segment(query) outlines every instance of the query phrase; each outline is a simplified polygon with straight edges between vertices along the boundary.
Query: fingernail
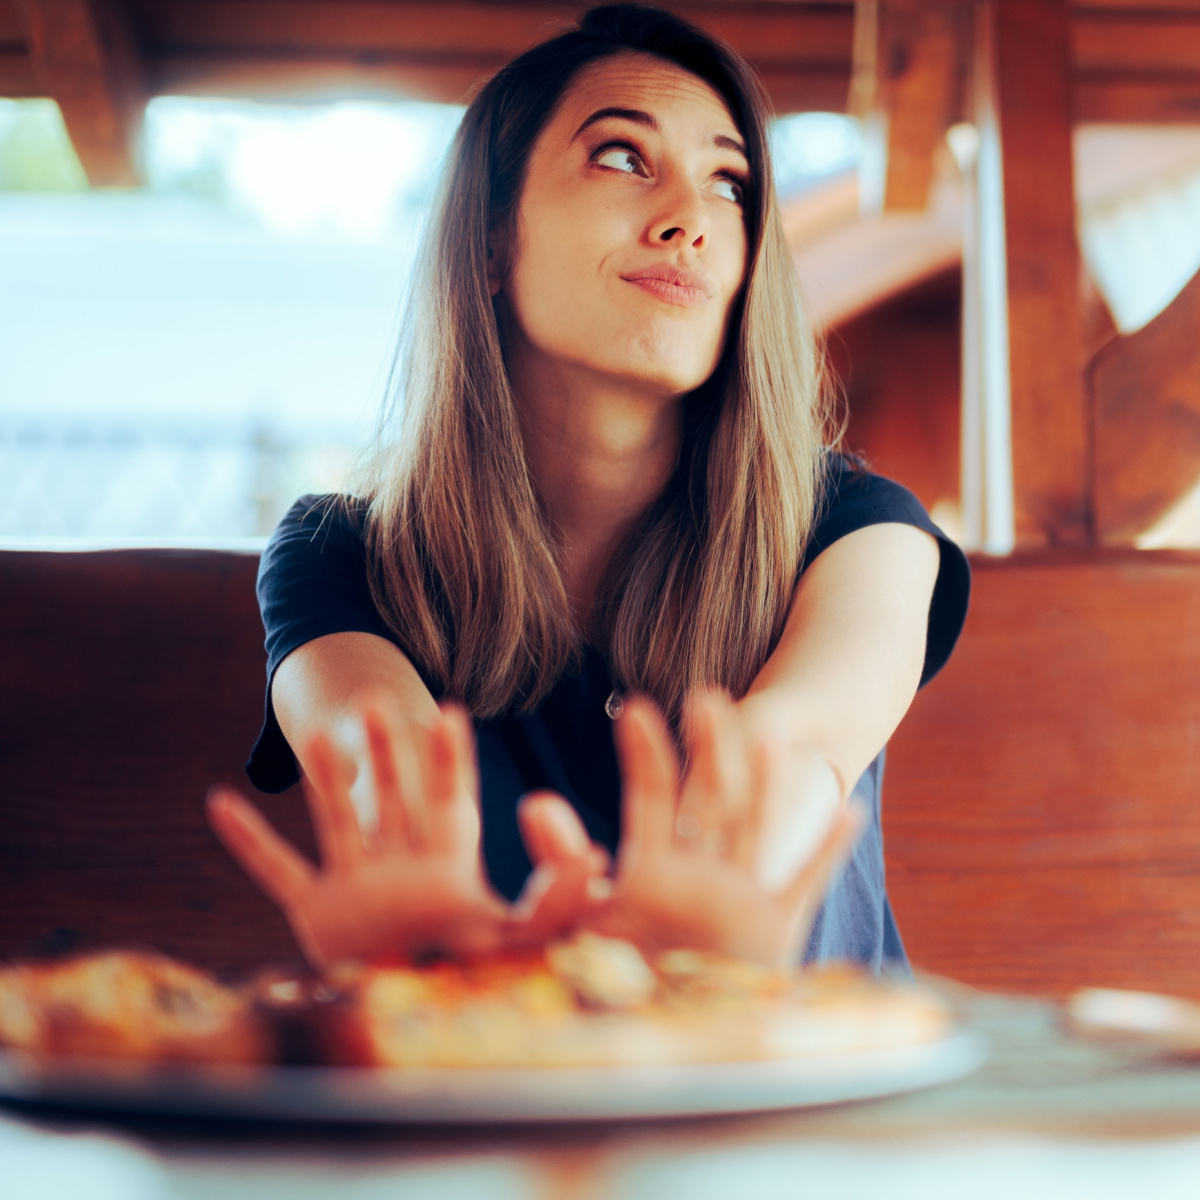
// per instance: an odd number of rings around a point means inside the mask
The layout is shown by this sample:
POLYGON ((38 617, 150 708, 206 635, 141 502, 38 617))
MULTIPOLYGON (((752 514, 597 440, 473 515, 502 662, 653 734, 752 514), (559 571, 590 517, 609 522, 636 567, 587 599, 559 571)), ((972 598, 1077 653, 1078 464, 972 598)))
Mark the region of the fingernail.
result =
POLYGON ((609 879, 602 877, 594 877, 588 880, 586 887, 586 894, 589 900, 602 901, 611 898, 613 891, 613 885, 609 879))
POLYGON ((586 834, 577 821, 556 803, 549 802, 547 806, 551 821, 555 824, 561 837, 567 848, 577 853, 581 853, 587 849, 590 843, 586 834))

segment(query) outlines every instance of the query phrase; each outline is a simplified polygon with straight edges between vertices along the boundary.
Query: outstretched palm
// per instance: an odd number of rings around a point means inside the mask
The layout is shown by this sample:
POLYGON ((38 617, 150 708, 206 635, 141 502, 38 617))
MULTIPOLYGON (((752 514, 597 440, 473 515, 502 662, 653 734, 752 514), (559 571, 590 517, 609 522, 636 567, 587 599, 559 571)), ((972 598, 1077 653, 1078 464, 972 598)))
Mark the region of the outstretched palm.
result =
POLYGON ((617 726, 617 742, 622 767, 624 825, 612 896, 589 915, 588 923, 601 932, 630 939, 649 950, 686 947, 723 953, 772 965, 794 962, 832 877, 845 858, 862 826, 862 813, 855 805, 839 809, 814 852, 777 889, 763 883, 764 821, 777 793, 787 787, 780 751, 768 741, 751 742, 733 755, 719 725, 730 718, 733 705, 716 697, 701 698, 693 708, 691 766, 683 779, 666 726, 654 706, 643 700, 630 700, 617 726))
POLYGON ((446 705, 433 729, 417 729, 386 719, 379 707, 367 707, 360 715, 366 757, 357 770, 369 772, 378 818, 378 829, 364 836, 351 801, 346 766, 326 734, 315 735, 303 750, 308 769, 305 789, 321 856, 320 869, 279 836, 254 807, 236 792, 221 789, 209 797, 210 818, 219 836, 247 872, 284 912, 307 959, 319 969, 344 960, 373 961, 406 958, 433 950, 472 955, 547 937, 571 918, 597 865, 597 856, 555 812, 526 814, 540 864, 525 904, 513 910, 490 888, 481 862, 477 775, 469 721, 460 709, 446 705))

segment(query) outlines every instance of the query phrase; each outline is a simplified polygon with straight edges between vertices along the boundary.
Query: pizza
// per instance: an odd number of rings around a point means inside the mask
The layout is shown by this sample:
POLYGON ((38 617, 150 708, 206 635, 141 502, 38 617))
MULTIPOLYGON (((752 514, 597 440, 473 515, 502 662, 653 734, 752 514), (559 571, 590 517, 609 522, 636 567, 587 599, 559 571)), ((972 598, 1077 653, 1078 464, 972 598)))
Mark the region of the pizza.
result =
POLYGON ((158 953, 135 951, 112 951, 79 956, 50 963, 17 965, 0 970, 0 1043, 41 1055, 131 1059, 140 1061, 255 1063, 270 1059, 270 1034, 246 999, 204 972, 158 953))
POLYGON ((948 1034, 952 1019, 946 1004, 914 984, 874 979, 846 964, 779 971, 686 949, 647 959, 632 943, 582 933, 537 952, 503 955, 475 962, 438 961, 417 965, 341 967, 322 978, 279 969, 265 970, 240 987, 229 987, 195 968, 149 952, 107 952, 46 964, 25 964, 0 970, 0 1042, 38 1054, 118 1057, 167 1062, 273 1062, 397 1068, 569 1068, 724 1062, 848 1054, 935 1042, 948 1034))
POLYGON ((935 1042, 948 1033, 952 1015, 940 1000, 914 985, 879 981, 846 964, 786 972, 688 950, 674 950, 647 961, 632 944, 584 933, 535 955, 494 959, 474 965, 438 964, 427 968, 379 967, 344 972, 323 1023, 327 1060, 388 1067, 586 1067, 743 1061, 858 1052, 935 1042))

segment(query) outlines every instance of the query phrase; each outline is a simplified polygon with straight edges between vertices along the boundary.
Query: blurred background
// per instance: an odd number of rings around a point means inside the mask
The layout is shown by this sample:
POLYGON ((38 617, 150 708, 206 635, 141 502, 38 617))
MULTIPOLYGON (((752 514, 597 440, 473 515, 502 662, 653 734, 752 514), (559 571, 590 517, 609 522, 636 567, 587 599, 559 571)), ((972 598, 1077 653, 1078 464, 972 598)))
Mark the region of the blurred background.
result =
MULTIPOLYGON (((1200 376, 1200 0, 668 0, 669 6, 728 39, 760 74, 778 117, 771 131, 783 222, 804 297, 847 417, 844 443, 911 490, 973 555, 972 611, 952 662, 918 698, 888 748, 886 824, 888 889, 914 963, 973 985, 1060 995, 1087 983, 1200 995, 1200 376)), ((506 61, 576 19, 575 0, 0 0, 0 762, 5 794, 0 941, 13 954, 67 931, 115 944, 150 943, 217 966, 287 955, 287 929, 211 841, 198 800, 213 778, 237 779, 261 715, 262 632, 253 594, 255 551, 295 495, 343 487, 384 393, 409 271, 438 172, 470 91, 506 61), (250 552, 26 553, 129 546, 226 548, 250 552)), ((304 834, 296 795, 268 811, 292 837, 304 834)))
MULTIPOLYGON (((386 382, 406 282, 435 182, 463 107, 427 98, 467 95, 464 67, 400 64, 386 81, 331 36, 328 70, 254 61, 234 76, 228 62, 150 99, 127 147, 126 179, 94 164, 90 183, 56 101, 6 86, 3 47, 25 29, 0 1, 0 541, 13 547, 137 544, 258 545, 298 493, 338 489, 369 434, 386 382)), ((773 128, 776 181, 803 286, 849 412, 848 444, 913 488, 948 530, 974 547, 984 535, 963 517, 962 247, 972 234, 963 195, 978 152, 977 126, 959 119, 930 148, 917 201, 881 196, 879 131, 862 84, 861 30, 871 24, 866 6, 828 5, 777 4, 823 20, 784 77, 765 48, 757 58, 781 114, 773 128)), ((1074 178, 1086 353, 1153 320, 1200 267, 1200 124, 1119 120, 1074 123, 1074 178)), ((148 60, 184 51, 154 46, 161 20, 175 21, 185 42, 219 5, 130 5, 130 22, 148 60)), ((1143 546, 1200 545, 1200 499, 1190 489, 1135 536, 1143 546)), ((254 3, 232 6, 229 22, 243 40, 254 45, 254 3)), ((422 5, 391 5, 413 16, 405 36, 419 41, 422 5)), ((304 18, 279 11, 277 41, 304 18)), ((944 114, 969 116, 970 105, 950 98, 944 114)))
MULTIPOLYGON (((284 104, 210 98, 162 97, 147 105, 142 147, 145 183, 132 189, 91 189, 52 99, 0 100, 0 535, 7 543, 64 538, 130 542, 227 542, 266 535, 298 493, 338 489, 370 431, 392 358, 399 310, 431 196, 463 107, 418 101, 336 101, 284 104)), ((807 113, 783 118, 775 127, 780 190, 789 197, 854 171, 862 152, 857 122, 842 114, 807 113)))

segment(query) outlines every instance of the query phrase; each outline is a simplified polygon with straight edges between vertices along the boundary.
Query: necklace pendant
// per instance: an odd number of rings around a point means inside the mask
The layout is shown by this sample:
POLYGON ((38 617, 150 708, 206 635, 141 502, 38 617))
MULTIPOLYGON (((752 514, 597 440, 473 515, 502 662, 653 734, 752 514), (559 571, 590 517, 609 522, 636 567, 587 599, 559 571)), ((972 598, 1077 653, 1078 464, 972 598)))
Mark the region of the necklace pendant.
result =
POLYGON ((624 703, 617 691, 613 690, 606 699, 604 706, 604 710, 606 714, 610 719, 615 720, 619 718, 624 708, 624 703))

